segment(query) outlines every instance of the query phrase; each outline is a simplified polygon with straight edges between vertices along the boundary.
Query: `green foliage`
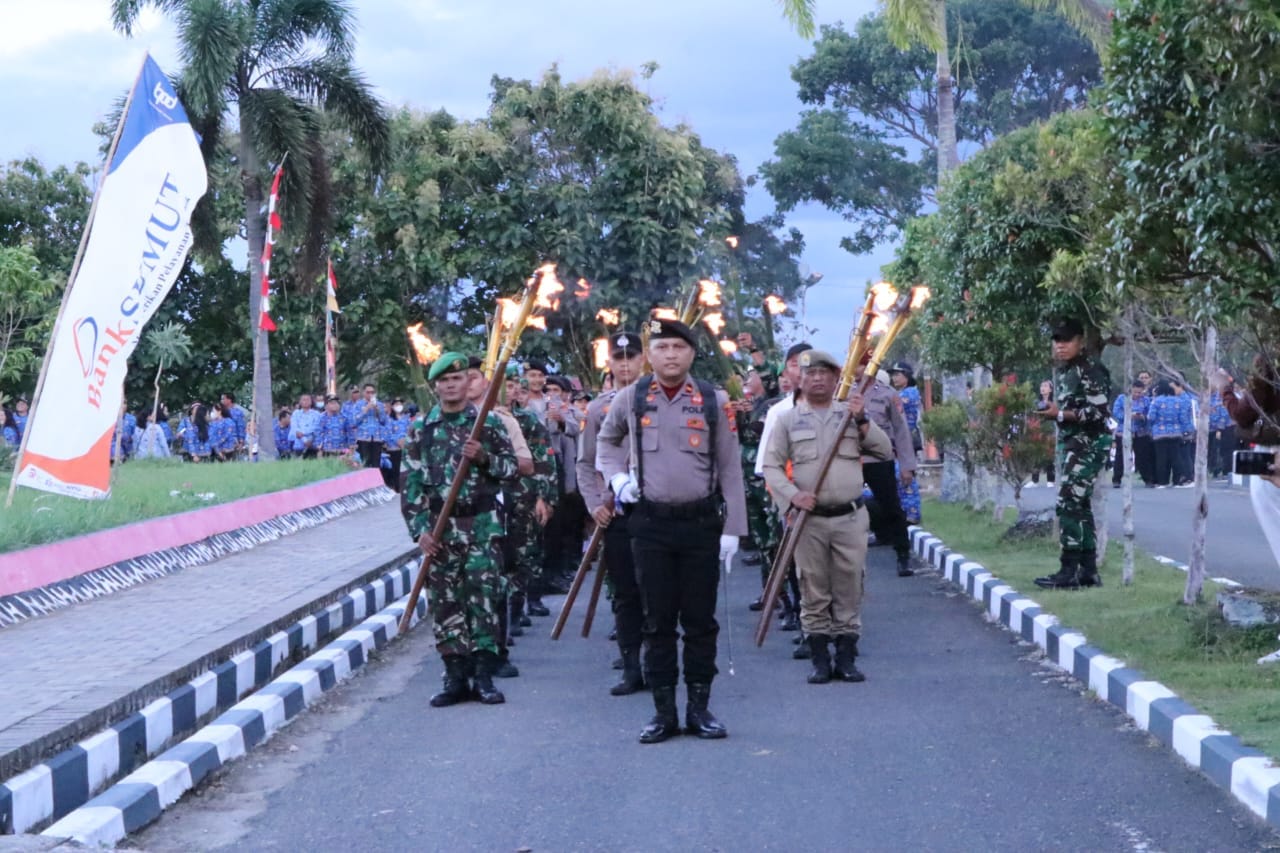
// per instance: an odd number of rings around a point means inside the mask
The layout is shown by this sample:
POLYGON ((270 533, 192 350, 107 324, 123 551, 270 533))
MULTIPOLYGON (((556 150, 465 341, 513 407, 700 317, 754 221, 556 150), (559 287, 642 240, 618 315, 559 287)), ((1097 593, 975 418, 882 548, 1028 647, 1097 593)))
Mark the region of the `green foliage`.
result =
POLYGON ((1183 305, 1188 317, 1199 322, 1224 322, 1259 309, 1280 312, 1276 243, 1280 220, 1274 189, 1280 182, 1280 17, 1272 0, 1226 0, 1190 5, 1173 0, 1131 0, 1118 9, 1105 93, 1106 128, 1124 184, 1124 204, 1113 221, 1108 257, 1120 288, 1132 299, 1171 298, 1183 305))
POLYGON ((976 470, 977 459, 975 453, 973 413, 963 404, 955 399, 935 404, 921 414, 921 427, 923 435, 945 454, 953 455, 959 458, 967 477, 971 479, 976 470))
MULTIPOLYGON (((899 49, 889 35, 889 20, 895 16, 887 14, 861 19, 852 34, 840 26, 824 27, 812 55, 794 66, 801 101, 814 107, 802 113, 799 126, 777 137, 774 158, 760 170, 781 211, 788 211, 805 202, 818 202, 855 225, 855 232, 842 240, 844 249, 858 254, 899 233, 936 192, 937 99, 936 57, 924 45, 899 49)), ((962 0, 947 4, 948 39, 953 48, 957 139, 961 145, 986 145, 996 136, 1084 103, 1088 89, 1099 80, 1098 58, 1088 43, 1059 17, 1030 9, 1015 0, 962 0)))
POLYGON ((1057 116, 1044 125, 1020 129, 1001 138, 960 167, 939 202, 937 213, 912 221, 897 259, 885 272, 899 286, 921 281, 930 285, 933 295, 922 311, 922 335, 928 363, 945 371, 961 371, 980 364, 997 376, 1030 370, 1048 361, 1046 321, 1068 315, 1084 318, 1096 352, 1110 326, 1114 304, 1097 260, 1094 238, 1105 232, 1110 163, 1102 147, 1094 113, 1083 111, 1057 116))
POLYGON ((1034 411, 1038 395, 1030 383, 1014 384, 1002 382, 992 387, 974 392, 974 402, 977 418, 970 442, 980 464, 991 471, 1013 489, 1015 501, 1019 499, 1023 485, 1030 476, 1053 462, 1054 454, 1054 433, 1034 411))
POLYGON ((52 320, 50 310, 56 313, 56 289, 51 281, 41 274, 35 252, 25 247, 0 247, 0 391, 29 393, 27 380, 32 379, 39 367, 40 359, 52 320))

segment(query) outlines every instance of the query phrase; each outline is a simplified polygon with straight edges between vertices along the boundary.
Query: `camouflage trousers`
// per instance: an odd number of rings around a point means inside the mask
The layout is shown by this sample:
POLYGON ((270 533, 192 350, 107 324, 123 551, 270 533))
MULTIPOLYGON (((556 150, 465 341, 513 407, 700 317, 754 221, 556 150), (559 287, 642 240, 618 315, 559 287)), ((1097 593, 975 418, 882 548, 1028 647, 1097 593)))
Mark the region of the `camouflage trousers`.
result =
POLYGON ((540 579, 542 575, 543 551, 541 528, 535 517, 536 497, 516 498, 508 496, 505 500, 510 510, 507 514, 507 540, 505 552, 510 565, 506 566, 505 573, 515 590, 526 591, 531 583, 540 579))
POLYGON ((749 532, 762 556, 762 578, 766 579, 781 540, 782 526, 775 504, 768 492, 762 479, 748 476, 745 492, 749 532))
POLYGON ((471 517, 452 517, 442 542, 442 547, 432 564, 429 574, 430 606, 437 649, 442 656, 470 654, 480 650, 498 654, 501 633, 498 609, 501 605, 505 584, 501 573, 503 536, 502 518, 496 510, 471 517))
POLYGON ((1095 481, 1107 462, 1112 439, 1110 435, 1073 435, 1060 440, 1057 450, 1063 459, 1062 476, 1056 508, 1060 531, 1060 543, 1063 551, 1093 551, 1096 547, 1096 530, 1092 510, 1091 500, 1095 481))

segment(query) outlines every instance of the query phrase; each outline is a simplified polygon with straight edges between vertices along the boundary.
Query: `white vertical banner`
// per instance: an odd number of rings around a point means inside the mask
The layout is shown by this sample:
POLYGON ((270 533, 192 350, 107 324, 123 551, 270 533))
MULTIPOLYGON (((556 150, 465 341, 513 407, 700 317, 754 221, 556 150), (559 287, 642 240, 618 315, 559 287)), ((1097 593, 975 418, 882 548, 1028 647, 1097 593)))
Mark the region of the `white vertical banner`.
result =
POLYGON ((193 242, 189 223, 194 206, 207 190, 207 175, 197 137, 168 79, 148 55, 124 114, 116 146, 101 181, 81 260, 68 285, 32 408, 15 477, 15 484, 83 498, 103 498, 110 494, 110 443, 120 412, 128 358, 138 344, 144 328, 174 284, 193 242))

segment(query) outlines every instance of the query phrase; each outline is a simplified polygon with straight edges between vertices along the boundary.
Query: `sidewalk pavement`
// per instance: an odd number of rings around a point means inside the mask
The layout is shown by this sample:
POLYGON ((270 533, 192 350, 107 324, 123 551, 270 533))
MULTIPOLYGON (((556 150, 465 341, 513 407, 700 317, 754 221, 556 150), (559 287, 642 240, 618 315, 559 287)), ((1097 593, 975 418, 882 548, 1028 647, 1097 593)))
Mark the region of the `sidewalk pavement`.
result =
POLYGON ((246 551, 0 630, 0 660, 4 660, 4 689, 0 694, 0 780, 8 778, 83 737, 98 732, 203 671, 264 639, 274 631, 329 603, 388 568, 400 564, 413 550, 395 501, 364 510, 246 551))

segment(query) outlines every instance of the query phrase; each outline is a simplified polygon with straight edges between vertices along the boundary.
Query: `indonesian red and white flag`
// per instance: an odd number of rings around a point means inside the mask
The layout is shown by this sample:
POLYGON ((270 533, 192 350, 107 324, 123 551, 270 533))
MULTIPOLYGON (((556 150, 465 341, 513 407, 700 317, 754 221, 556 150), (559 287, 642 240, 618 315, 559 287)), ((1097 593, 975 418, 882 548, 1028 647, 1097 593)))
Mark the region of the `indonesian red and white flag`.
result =
POLYGON ((336 343, 333 326, 333 313, 341 313, 336 298, 337 283, 331 259, 328 263, 327 276, 325 341, 326 361, 326 387, 329 393, 336 393, 336 343))
POLYGON ((269 332, 277 330, 276 326, 270 315, 270 270, 275 234, 281 227, 281 220, 277 209, 279 192, 283 171, 283 163, 274 174, 269 201, 267 224, 262 259, 262 275, 259 320, 259 329, 269 332))

